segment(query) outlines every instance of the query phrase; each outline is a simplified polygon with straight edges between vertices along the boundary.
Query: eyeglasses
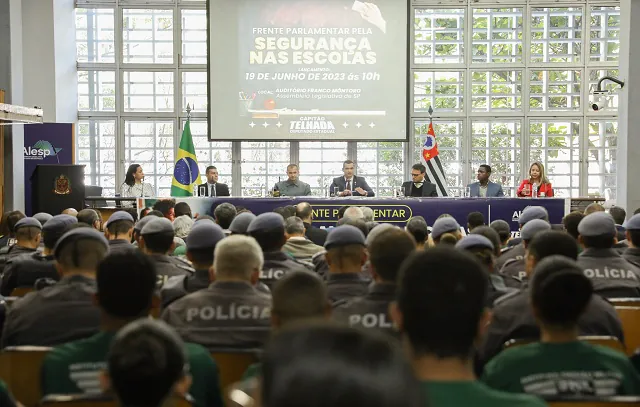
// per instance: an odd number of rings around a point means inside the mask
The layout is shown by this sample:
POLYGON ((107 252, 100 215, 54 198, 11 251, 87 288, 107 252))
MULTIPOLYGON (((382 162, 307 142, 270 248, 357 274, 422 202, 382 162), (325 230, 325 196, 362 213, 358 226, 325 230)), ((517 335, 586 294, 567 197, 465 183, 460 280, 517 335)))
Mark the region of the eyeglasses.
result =
POLYGON ((417 177, 421 175, 423 174, 421 173, 416 173, 418 174, 412 173, 411 176, 413 177, 417 177))

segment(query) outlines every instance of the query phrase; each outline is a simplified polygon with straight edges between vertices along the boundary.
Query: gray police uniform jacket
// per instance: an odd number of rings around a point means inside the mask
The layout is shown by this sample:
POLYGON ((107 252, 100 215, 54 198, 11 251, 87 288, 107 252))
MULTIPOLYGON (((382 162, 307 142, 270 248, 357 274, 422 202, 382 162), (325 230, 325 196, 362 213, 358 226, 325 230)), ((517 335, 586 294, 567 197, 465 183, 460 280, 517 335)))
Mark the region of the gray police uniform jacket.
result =
POLYGON ((59 274, 55 267, 53 255, 45 256, 38 252, 17 257, 10 261, 6 266, 0 285, 0 294, 4 296, 9 296, 14 289, 20 287, 33 287, 37 280, 43 278, 48 278, 55 281, 59 280, 59 274))
POLYGON ((206 347, 211 350, 218 348, 254 348, 261 347, 269 336, 270 322, 271 296, 259 291, 247 282, 214 282, 209 288, 192 293, 174 302, 162 313, 161 317, 164 321, 173 326, 185 341, 197 343, 206 347))
MULTIPOLYGON (((505 343, 512 339, 526 339, 539 340, 540 332, 530 307, 529 299, 530 293, 526 287, 525 289, 507 295, 497 300, 492 312, 492 319, 489 325, 483 342, 479 349, 478 356, 481 367, 502 350, 505 343)), ((579 330, 581 335, 590 335, 613 336, 619 338, 624 344, 624 336, 621 323, 613 306, 599 295, 594 294, 584 313, 578 321, 579 330)))
POLYGON ((170 277, 186 275, 191 275, 195 271, 186 262, 177 258, 159 254, 152 254, 150 257, 155 265, 158 278, 158 287, 161 288, 170 277))
POLYGON ((631 247, 627 247, 622 255, 625 260, 638 267, 640 267, 640 248, 631 247))
POLYGON ((137 250, 137 248, 127 241, 120 239, 115 240, 111 240, 107 243, 109 243, 109 254, 118 253, 126 253, 132 250, 137 250))
POLYGON ((640 269, 626 260, 614 249, 595 249, 591 248, 583 251, 578 257, 578 265, 582 268, 585 275, 592 281, 595 292, 607 298, 632 297, 640 297, 640 269))
POLYGON ((525 262, 524 258, 517 257, 519 258, 513 258, 504 263, 503 267, 499 270, 499 275, 503 277, 504 284, 508 287, 519 289, 522 287, 523 283, 527 280, 527 276, 525 270, 525 262))
POLYGON ((396 300, 396 285, 388 283, 375 283, 370 286, 368 291, 364 296, 338 302, 334 306, 332 317, 335 321, 347 324, 352 327, 356 327, 369 329, 373 329, 393 334, 397 333, 393 328, 392 320, 389 314, 389 304, 396 300))
POLYGON ((366 295, 369 288, 370 280, 364 278, 360 272, 355 273, 328 273, 326 284, 328 298, 332 303, 357 297, 366 295))
POLYGON ((524 258, 525 254, 525 249, 523 243, 520 243, 512 248, 503 252, 498 258, 496 262, 496 269, 501 270, 508 260, 515 259, 524 258))
POLYGON ((52 346, 92 336, 99 331, 100 321, 100 310, 93 305, 93 296, 97 290, 95 280, 79 275, 73 275, 62 278, 57 284, 39 291, 32 292, 17 300, 10 308, 7 315, 2 338, 2 347, 23 345, 52 346))
POLYGON ((292 258, 282 251, 263 252, 264 258, 264 264, 259 276, 261 282, 267 285, 271 289, 275 282, 288 273, 297 271, 308 272, 312 271, 311 267, 303 263, 292 258))
POLYGON ((18 245, 3 247, 0 251, 0 274, 2 274, 8 262, 17 257, 22 255, 26 255, 31 254, 37 251, 37 249, 26 248, 18 245))

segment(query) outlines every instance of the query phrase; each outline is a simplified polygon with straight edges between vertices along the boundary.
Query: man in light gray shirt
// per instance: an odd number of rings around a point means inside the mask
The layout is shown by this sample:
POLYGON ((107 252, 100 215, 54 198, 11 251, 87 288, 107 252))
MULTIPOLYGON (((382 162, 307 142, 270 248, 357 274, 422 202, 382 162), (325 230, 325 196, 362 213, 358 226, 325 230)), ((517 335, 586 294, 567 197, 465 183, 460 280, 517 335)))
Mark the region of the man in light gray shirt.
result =
POLYGON ((305 236, 305 227, 302 219, 295 217, 291 217, 285 220, 285 236, 287 237, 287 241, 281 250, 289 254, 297 260, 302 261, 310 262, 312 257, 317 253, 324 251, 324 248, 315 244, 305 236))
POLYGON ((281 196, 306 196, 311 195, 310 185, 299 180, 299 168, 297 164, 291 164, 287 166, 287 172, 288 178, 287 180, 276 183, 275 187, 279 190, 281 196))

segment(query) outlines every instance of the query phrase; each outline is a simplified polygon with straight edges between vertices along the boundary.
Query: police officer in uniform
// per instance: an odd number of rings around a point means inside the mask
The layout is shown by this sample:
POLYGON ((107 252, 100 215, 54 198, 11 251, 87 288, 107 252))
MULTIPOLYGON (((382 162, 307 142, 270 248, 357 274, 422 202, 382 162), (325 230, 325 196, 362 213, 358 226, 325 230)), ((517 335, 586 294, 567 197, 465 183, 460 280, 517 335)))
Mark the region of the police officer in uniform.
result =
POLYGON ((174 237, 175 233, 171 221, 165 218, 158 218, 156 217, 147 222, 140 232, 144 253, 150 255, 155 265, 158 277, 158 286, 160 289, 170 277, 176 276, 189 275, 193 274, 194 270, 183 261, 176 257, 170 257, 168 254, 175 248, 174 237))
POLYGON ((283 216, 272 212, 258 215, 249 225, 247 231, 258 243, 262 249, 264 258, 264 263, 263 268, 260 273, 260 281, 271 288, 276 281, 287 273, 294 271, 311 271, 311 268, 305 264, 292 258, 281 250, 286 241, 284 222, 283 216))
MULTIPOLYGON (((504 344, 511 339, 524 339, 539 340, 540 331, 530 307, 530 295, 527 283, 522 289, 498 299, 492 312, 492 319, 489 325, 483 342, 479 348, 477 364, 477 372, 481 372, 484 365, 503 349, 504 344)), ((584 313, 578 321, 578 327, 581 335, 593 335, 614 336, 624 343, 624 337, 621 323, 612 305, 600 296, 595 295, 591 299, 584 313)), ((534 271, 536 264, 544 258, 554 255, 561 255, 574 260, 578 258, 578 248, 574 239, 569 235, 563 232, 550 230, 539 233, 529 244, 525 264, 529 279, 534 271)))
POLYGON ((633 264, 638 267, 640 267, 640 213, 630 218, 625 224, 625 232, 628 248, 624 250, 623 256, 627 261, 633 264))
POLYGON ((62 277, 58 283, 44 290, 32 292, 19 299, 10 307, 5 324, 2 340, 2 347, 25 345, 51 346, 90 336, 98 331, 100 323, 100 312, 93 304, 96 288, 95 275, 98 264, 105 258, 108 252, 108 243, 103 234, 94 229, 86 228, 75 228, 64 234, 58 241, 54 249, 56 265, 62 277))
MULTIPOLYGON (((346 323, 350 326, 378 330, 395 334, 391 318, 388 313, 389 309, 389 304, 395 300, 396 290, 396 282, 400 264, 416 250, 416 242, 407 232, 399 228, 391 227, 375 235, 371 241, 367 241, 370 254, 370 271, 373 276, 374 283, 368 287, 368 292, 363 296, 341 301, 334 305, 333 320, 346 323)), ((329 240, 333 232, 329 233, 329 240)))
POLYGON ((333 303, 346 299, 366 295, 369 281, 363 277, 361 273, 362 267, 367 263, 367 254, 365 246, 365 236, 357 227, 349 225, 343 225, 335 228, 330 231, 324 246, 327 252, 325 256, 329 271, 327 278, 328 299, 333 303))
POLYGON ((53 254, 55 245, 61 236, 68 231, 71 226, 78 223, 77 218, 69 215, 56 215, 46 222, 42 230, 44 246, 43 252, 34 252, 28 255, 21 256, 13 259, 7 265, 0 284, 0 295, 9 296, 14 289, 20 287, 33 287, 36 281, 41 278, 47 278, 55 281, 59 280, 59 275, 55 267, 53 254))
POLYGON ((136 249, 131 243, 133 234, 134 224, 134 219, 127 211, 117 211, 110 216, 105 225, 105 235, 109 241, 110 253, 119 253, 121 252, 136 249))
POLYGON ((144 246, 144 242, 142 242, 141 235, 141 230, 146 224, 154 219, 160 217, 155 214, 151 213, 146 216, 138 221, 134 226, 133 234, 134 246, 142 250, 144 246))
POLYGON ((240 235, 226 238, 216 244, 211 278, 215 281, 206 289, 197 291, 175 301, 163 312, 161 318, 175 328, 184 340, 200 344, 210 349, 221 347, 252 348, 261 347, 269 335, 271 296, 259 291, 253 286, 258 280, 260 272, 263 268, 263 257, 261 248, 253 238, 240 235))
POLYGON ((195 270, 194 274, 172 277, 166 282, 161 291, 162 305, 164 309, 172 302, 190 293, 207 288, 210 284, 210 273, 209 269, 212 267, 214 258, 214 250, 218 242, 224 239, 225 235, 222 228, 210 220, 206 219, 195 223, 186 238, 186 242, 187 250, 186 255, 188 259, 192 264, 195 270))
POLYGON ((0 275, 4 270, 6 264, 13 259, 19 256, 32 254, 37 251, 40 243, 42 225, 35 218, 27 217, 19 220, 15 225, 15 229, 16 243, 11 246, 3 247, 0 251, 0 275))
MULTIPOLYGON (((538 206, 531 206, 524 209, 518 220, 519 225, 521 229, 528 222, 534 219, 540 219, 549 222, 548 212, 544 207, 538 206)), ((518 244, 514 244, 511 249, 505 250, 501 256, 497 260, 496 268, 500 270, 508 260, 515 258, 523 258, 525 254, 524 244, 520 241, 518 244)), ((516 239, 512 239, 513 242, 516 239)))
MULTIPOLYGON (((509 287, 518 288, 526 281, 527 274, 525 270, 525 258, 516 257, 507 261, 499 272, 499 273, 504 279, 505 284, 509 287)), ((546 221, 539 219, 533 219, 524 225, 521 230, 521 235, 523 246, 526 249, 528 245, 535 235, 541 232, 551 229, 551 225, 546 221)))
POLYGON ((229 226, 229 230, 231 234, 239 234, 246 235, 249 225, 257 216, 250 212, 242 212, 235 217, 229 226))
POLYGON ((579 255, 578 264, 582 267, 585 274, 592 282, 594 286, 594 292, 608 298, 625 297, 640 297, 640 269, 623 258, 613 247, 616 242, 617 232, 613 218, 605 212, 595 212, 586 216, 578 225, 579 241, 585 250, 579 255))

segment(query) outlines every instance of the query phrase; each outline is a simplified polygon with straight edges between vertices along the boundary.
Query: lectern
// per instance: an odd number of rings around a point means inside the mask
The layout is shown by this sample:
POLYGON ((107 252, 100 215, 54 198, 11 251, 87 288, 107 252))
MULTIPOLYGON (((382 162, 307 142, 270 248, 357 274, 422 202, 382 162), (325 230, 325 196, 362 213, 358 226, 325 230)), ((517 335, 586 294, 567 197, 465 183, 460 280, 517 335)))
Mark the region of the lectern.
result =
POLYGON ((70 208, 74 208, 79 211, 84 208, 85 191, 84 180, 84 165, 38 165, 31 176, 32 200, 32 213, 45 212, 54 215, 59 214, 65 209, 70 208))

